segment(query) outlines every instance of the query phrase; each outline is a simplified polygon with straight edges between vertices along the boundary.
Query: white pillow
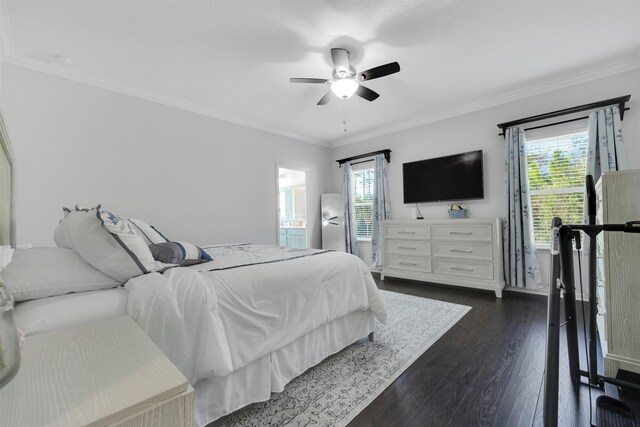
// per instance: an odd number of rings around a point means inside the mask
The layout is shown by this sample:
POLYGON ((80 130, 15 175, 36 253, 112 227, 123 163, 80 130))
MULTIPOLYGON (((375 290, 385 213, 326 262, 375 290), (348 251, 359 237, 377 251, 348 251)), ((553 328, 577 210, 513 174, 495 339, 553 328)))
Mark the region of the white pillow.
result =
POLYGON ((150 251, 144 240, 134 232, 126 221, 111 212, 100 210, 100 204, 97 207, 89 210, 78 210, 70 212, 62 221, 54 233, 56 244, 66 244, 72 249, 79 253, 82 258, 97 269, 119 281, 124 282, 133 277, 157 270, 156 264, 150 251))
POLYGON ((50 247, 39 247, 41 248, 19 249, 15 250, 12 261, 8 265, 0 274, 2 281, 12 294, 15 301, 21 301, 79 292, 113 288, 119 286, 120 282, 104 274, 90 265, 84 260, 73 249, 50 247))
POLYGON ((69 208, 63 207, 63 216, 62 220, 60 220, 59 224, 54 231, 54 236, 53 234, 54 241, 58 247, 65 248, 70 248, 69 242, 67 242, 63 233, 63 229, 60 225, 68 215, 71 211, 69 208))
POLYGON ((127 314, 128 291, 121 287, 110 289, 61 295, 16 303, 14 312, 16 327, 22 330, 28 336, 46 332, 64 327, 78 325, 94 321, 112 318, 127 314))
POLYGON ((147 245, 164 243, 170 241, 153 226, 149 225, 142 220, 130 218, 129 220, 130 224, 135 231, 144 239, 147 245))

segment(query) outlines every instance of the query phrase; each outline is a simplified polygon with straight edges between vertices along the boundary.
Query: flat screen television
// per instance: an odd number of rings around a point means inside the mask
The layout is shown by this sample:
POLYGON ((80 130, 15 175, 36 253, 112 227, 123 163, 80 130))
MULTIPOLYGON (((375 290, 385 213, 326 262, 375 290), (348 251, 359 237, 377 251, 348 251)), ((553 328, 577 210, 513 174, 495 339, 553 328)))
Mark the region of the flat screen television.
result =
POLYGON ((445 201, 457 201, 484 198, 483 173, 483 150, 478 150, 444 157, 427 159, 403 164, 403 174, 404 204, 415 203, 445 201))

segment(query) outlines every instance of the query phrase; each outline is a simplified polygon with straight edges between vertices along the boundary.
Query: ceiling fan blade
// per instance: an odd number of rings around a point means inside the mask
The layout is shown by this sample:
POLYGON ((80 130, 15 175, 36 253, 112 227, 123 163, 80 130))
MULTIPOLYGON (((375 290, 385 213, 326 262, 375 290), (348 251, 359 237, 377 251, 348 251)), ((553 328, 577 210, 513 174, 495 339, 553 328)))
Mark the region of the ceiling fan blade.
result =
POLYGON ((349 62, 349 53, 345 49, 337 48, 331 48, 331 55, 334 67, 336 73, 344 72, 345 73, 349 73, 350 69, 349 62))
POLYGON ((326 95, 325 95, 318 101, 317 105, 324 105, 328 103, 330 101, 332 93, 330 90, 326 95))
POLYGON ((390 63, 376 67, 370 69, 359 73, 363 81, 366 80, 370 80, 386 76, 400 71, 400 65, 396 62, 392 62, 394 63, 390 63))
POLYGON ((293 83, 327 83, 327 79, 311 78, 290 78, 290 82, 293 83))
POLYGON ((360 84, 355 94, 369 101, 373 101, 379 97, 380 95, 374 91, 360 84))

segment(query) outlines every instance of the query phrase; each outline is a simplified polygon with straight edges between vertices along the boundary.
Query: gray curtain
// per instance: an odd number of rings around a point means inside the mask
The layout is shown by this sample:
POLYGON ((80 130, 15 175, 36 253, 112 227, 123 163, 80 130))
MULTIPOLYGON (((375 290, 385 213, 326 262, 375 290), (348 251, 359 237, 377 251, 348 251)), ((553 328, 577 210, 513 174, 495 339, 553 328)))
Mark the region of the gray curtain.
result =
POLYGON ((350 163, 343 163, 341 167, 342 169, 342 193, 344 208, 345 240, 345 244, 346 252, 351 254, 358 255, 357 239, 356 235, 355 218, 355 211, 353 203, 354 199, 354 188, 352 182, 352 167, 350 163))
POLYGON ((372 248, 372 266, 376 269, 382 269, 382 252, 381 248, 382 236, 382 226, 381 221, 391 218, 390 202, 389 195, 389 187, 387 173, 388 162, 383 154, 379 154, 374 157, 374 188, 372 208, 373 209, 371 242, 372 248))
MULTIPOLYGON (((614 171, 627 169, 626 152, 623 140, 620 112, 618 107, 614 106, 590 113, 588 121, 588 131, 587 154, 586 175, 592 175, 595 183, 604 172, 614 171)), ((583 244, 583 257, 588 257, 590 250, 590 244, 589 240, 585 238, 583 244)), ((587 201, 585 194, 584 213, 584 224, 588 223, 587 201)), ((586 261, 583 265, 583 277, 587 277, 587 265, 586 261)))
POLYGON ((533 232, 533 220, 530 210, 531 206, 525 144, 526 144, 524 128, 508 128, 505 135, 505 158, 504 169, 505 203, 506 214, 503 223, 503 250, 504 274, 507 285, 517 287, 536 288, 540 287, 541 280, 537 255, 533 232))
POLYGON ((623 170, 627 168, 626 163, 626 154, 623 139, 621 122, 619 108, 616 106, 593 112, 589 115, 588 126, 587 165, 586 170, 588 174, 592 175, 596 182, 602 173, 610 171, 623 170))

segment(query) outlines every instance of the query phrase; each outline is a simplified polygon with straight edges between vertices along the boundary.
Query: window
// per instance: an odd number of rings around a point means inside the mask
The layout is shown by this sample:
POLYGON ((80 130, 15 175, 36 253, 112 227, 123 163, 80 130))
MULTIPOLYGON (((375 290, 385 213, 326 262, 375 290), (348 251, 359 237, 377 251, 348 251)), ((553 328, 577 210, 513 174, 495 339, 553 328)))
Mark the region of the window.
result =
POLYGON ((371 239, 372 227, 374 179, 374 169, 370 167, 353 171, 355 217, 356 227, 356 235, 358 240, 371 239))
POLYGON ((526 145, 528 170, 530 186, 531 210, 533 218, 535 242, 539 244, 550 244, 550 225, 553 217, 560 217, 567 224, 583 224, 584 184, 586 169, 587 131, 564 134, 550 137, 528 140, 526 145))

